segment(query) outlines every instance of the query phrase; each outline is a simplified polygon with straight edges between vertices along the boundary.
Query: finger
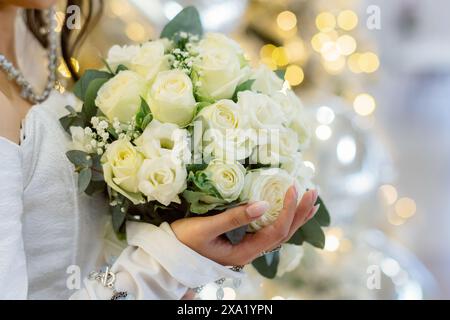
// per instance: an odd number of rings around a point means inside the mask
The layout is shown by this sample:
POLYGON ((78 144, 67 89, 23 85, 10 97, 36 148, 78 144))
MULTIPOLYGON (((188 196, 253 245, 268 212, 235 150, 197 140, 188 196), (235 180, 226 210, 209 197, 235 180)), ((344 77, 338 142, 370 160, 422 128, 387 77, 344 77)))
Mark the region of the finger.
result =
POLYGON ((246 225, 255 220, 259 218, 267 211, 269 207, 269 203, 265 201, 259 201, 252 204, 241 206, 227 210, 224 212, 213 216, 207 217, 203 220, 205 224, 207 233, 213 238, 224 233, 246 225))
POLYGON ((289 240, 296 231, 310 219, 311 219, 314 214, 318 211, 319 205, 315 206, 313 205, 317 200, 318 196, 318 192, 316 190, 312 190, 305 193, 305 194, 297 208, 295 217, 288 235, 287 240, 289 240))
POLYGON ((297 192, 294 186, 292 186, 287 191, 284 202, 284 206, 280 215, 275 223, 264 228, 253 234, 249 234, 244 237, 243 241, 233 247, 233 251, 244 261, 251 261, 260 255, 262 252, 274 247, 278 246, 281 241, 287 236, 290 229, 290 226, 294 218, 297 200, 297 192))

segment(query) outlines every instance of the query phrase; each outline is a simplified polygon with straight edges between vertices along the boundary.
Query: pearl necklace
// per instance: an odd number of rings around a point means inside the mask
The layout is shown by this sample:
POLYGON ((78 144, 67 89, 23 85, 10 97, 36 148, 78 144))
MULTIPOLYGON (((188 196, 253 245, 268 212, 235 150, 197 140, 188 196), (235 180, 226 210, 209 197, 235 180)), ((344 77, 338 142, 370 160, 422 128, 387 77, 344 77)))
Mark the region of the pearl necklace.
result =
POLYGON ((21 89, 20 96, 33 104, 37 104, 46 100, 50 94, 54 86, 56 78, 55 69, 56 71, 57 53, 57 44, 55 28, 56 28, 55 12, 54 8, 48 9, 47 21, 48 31, 47 29, 48 37, 48 47, 47 51, 48 55, 48 67, 49 73, 46 86, 42 94, 35 93, 31 84, 26 80, 21 72, 16 68, 13 65, 3 54, 0 54, 0 67, 7 75, 9 80, 14 81, 21 89))

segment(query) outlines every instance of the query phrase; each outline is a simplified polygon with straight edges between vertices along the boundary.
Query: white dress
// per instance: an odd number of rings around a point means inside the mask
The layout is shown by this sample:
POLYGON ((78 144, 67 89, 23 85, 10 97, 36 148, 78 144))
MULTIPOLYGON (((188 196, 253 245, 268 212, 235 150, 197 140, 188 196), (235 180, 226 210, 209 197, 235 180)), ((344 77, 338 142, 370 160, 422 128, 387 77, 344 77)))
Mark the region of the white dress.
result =
MULTIPOLYGON (((65 114, 64 106, 73 103, 73 96, 53 92, 47 101, 31 108, 24 121, 20 146, 0 136, 0 299, 111 299, 112 290, 104 287, 99 281, 86 279, 91 271, 97 270, 112 257, 116 258, 111 270, 117 275, 115 290, 126 291, 137 299, 180 299, 187 290, 226 277, 240 277, 241 275, 198 254, 177 240, 168 223, 158 227, 142 223, 129 223, 127 227, 128 243, 124 246, 115 240, 109 224, 110 219, 106 202, 102 197, 92 198, 77 191, 77 178, 72 165, 64 155, 70 146, 70 139, 60 125, 58 119, 65 114)), ((45 64, 39 63, 42 51, 30 34, 26 32, 22 21, 18 19, 16 28, 17 50, 19 54, 19 63, 26 77, 39 86, 39 81, 45 73, 45 64), (32 57, 26 57, 27 53, 31 53, 32 57)))

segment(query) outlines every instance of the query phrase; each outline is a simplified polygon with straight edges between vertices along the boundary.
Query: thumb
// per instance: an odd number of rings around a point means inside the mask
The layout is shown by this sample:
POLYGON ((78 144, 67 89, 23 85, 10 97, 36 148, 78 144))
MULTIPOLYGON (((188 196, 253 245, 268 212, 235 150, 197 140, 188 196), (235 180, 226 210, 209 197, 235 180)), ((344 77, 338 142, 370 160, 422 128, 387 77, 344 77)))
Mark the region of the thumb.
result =
POLYGON ((246 205, 241 206, 227 210, 222 213, 212 216, 208 217, 208 224, 210 227, 210 231, 215 237, 224 233, 246 225, 255 220, 261 217, 269 208, 269 203, 266 201, 259 201, 254 203, 246 205))

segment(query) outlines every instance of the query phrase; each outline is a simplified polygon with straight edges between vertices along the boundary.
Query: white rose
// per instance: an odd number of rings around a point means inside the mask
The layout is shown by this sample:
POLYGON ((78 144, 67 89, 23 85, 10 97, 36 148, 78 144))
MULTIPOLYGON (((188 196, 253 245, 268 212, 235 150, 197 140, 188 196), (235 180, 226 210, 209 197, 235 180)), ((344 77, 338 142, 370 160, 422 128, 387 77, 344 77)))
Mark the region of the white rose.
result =
POLYGON ((151 88, 148 98, 149 104, 154 118, 162 122, 167 122, 176 124, 182 127, 190 123, 194 114, 196 106, 196 102, 193 93, 192 83, 189 77, 183 72, 179 70, 161 71, 157 76, 151 88))
POLYGON ((246 158, 251 154, 256 142, 256 136, 254 131, 249 128, 248 116, 244 114, 238 105, 231 100, 224 99, 202 109, 197 118, 202 119, 205 127, 203 139, 203 147, 205 158, 216 157, 231 160, 241 160, 246 158))
POLYGON ((279 252, 279 262, 277 272, 277 277, 282 277, 286 272, 290 272, 298 267, 304 254, 303 248, 301 246, 287 243, 282 245, 282 246, 279 252))
POLYGON ((268 96, 263 94, 256 93, 249 91, 238 92, 238 103, 243 113, 248 114, 250 125, 253 129, 279 129, 286 120, 279 104, 268 96))
POLYGON ((138 45, 130 46, 113 46, 109 51, 107 61, 111 68, 114 70, 121 64, 125 66, 129 69, 137 73, 149 81, 153 81, 158 72, 164 71, 170 69, 167 55, 165 53, 165 44, 161 41, 150 41, 152 42, 147 42, 139 46, 138 45))
POLYGON ((252 86, 252 90, 268 95, 271 95, 281 90, 283 86, 284 81, 278 77, 276 73, 271 70, 265 65, 260 65, 257 69, 252 72, 250 78, 255 80, 252 86))
POLYGON ((143 162, 144 158, 128 140, 122 139, 115 141, 109 145, 101 159, 105 181, 109 187, 123 195, 129 199, 135 204, 139 203, 143 200, 138 188, 138 172, 143 162))
POLYGON ((243 61, 242 54, 239 50, 239 46, 229 39, 222 35, 210 34, 205 37, 197 46, 198 56, 195 58, 193 66, 195 72, 194 81, 199 94, 208 98, 219 99, 231 99, 238 84, 244 81, 248 76, 250 70, 243 61))
POLYGON ((234 161, 232 162, 219 159, 215 159, 210 162, 208 166, 204 171, 208 176, 213 185, 225 201, 230 202, 236 200, 239 196, 243 188, 245 179, 245 175, 246 169, 238 162, 234 161))
POLYGON ((160 158, 145 159, 138 173, 139 185, 139 190, 151 201, 155 200, 166 206, 170 204, 171 202, 180 203, 180 199, 178 195, 185 190, 186 186, 187 171, 185 167, 179 163, 173 161, 171 155, 166 155, 160 158))
POLYGON ((292 155, 296 153, 299 149, 299 145, 297 135, 294 131, 288 128, 283 127, 280 129, 273 129, 268 132, 268 136, 261 140, 267 140, 267 143, 259 145, 255 151, 252 155, 252 160, 254 163, 269 164, 276 165, 288 161, 292 155))
POLYGON ((289 127, 297 133, 298 140, 300 148, 302 150, 308 147, 310 143, 311 139, 311 125, 309 121, 310 120, 305 112, 298 112, 293 118, 289 125, 289 127))
MULTIPOLYGON (((269 208, 262 217, 255 221, 250 223, 249 228, 250 231, 256 231, 264 227, 273 223, 278 217, 283 207, 285 195, 287 191, 294 183, 297 187, 297 181, 284 170, 277 168, 272 168, 270 169, 262 169, 248 172, 245 178, 244 188, 240 197, 244 201, 252 202, 263 201, 267 201, 269 204, 269 208)), ((299 198, 300 199, 302 195, 300 193, 299 198)))
POLYGON ((154 119, 146 128, 140 137, 134 141, 140 151, 149 159, 157 158, 166 155, 171 155, 174 162, 179 161, 186 163, 190 161, 191 155, 189 144, 188 131, 184 129, 180 129, 176 124, 168 123, 162 123, 154 119))
POLYGON ((87 134, 84 128, 77 126, 74 126, 70 127, 70 132, 72 139, 72 147, 70 147, 74 150, 79 150, 88 153, 90 153, 94 152, 93 146, 91 144, 92 136, 89 134, 87 134))
POLYGON ((146 96, 148 89, 145 79, 144 79, 136 73, 131 71, 123 71, 118 74, 106 82, 99 90, 96 98, 95 103, 111 122, 116 118, 121 122, 127 122, 132 120, 136 114, 141 104, 141 98, 146 96))
POLYGON ((312 181, 314 175, 314 171, 310 167, 306 166, 303 160, 301 152, 296 152, 281 165, 281 169, 286 171, 293 177, 298 181, 299 190, 314 189, 316 188, 312 181))

